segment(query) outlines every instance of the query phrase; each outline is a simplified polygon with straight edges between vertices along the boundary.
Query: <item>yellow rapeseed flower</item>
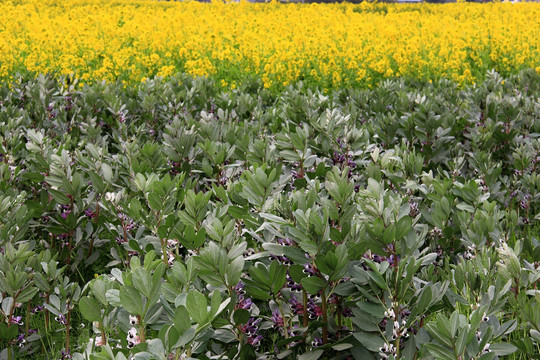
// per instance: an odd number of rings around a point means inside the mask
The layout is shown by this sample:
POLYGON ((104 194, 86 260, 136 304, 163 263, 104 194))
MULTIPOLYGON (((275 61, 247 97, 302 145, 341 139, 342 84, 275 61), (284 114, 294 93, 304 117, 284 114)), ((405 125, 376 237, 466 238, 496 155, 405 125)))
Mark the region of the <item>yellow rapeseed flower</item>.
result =
POLYGON ((132 82, 156 76, 168 77, 178 72, 186 72, 194 76, 214 76, 218 82, 230 87, 240 83, 246 74, 255 75, 262 80, 265 87, 279 87, 302 79, 307 82, 324 86, 373 85, 386 77, 401 76, 434 80, 443 77, 464 83, 477 81, 493 68, 506 76, 524 68, 533 68, 540 72, 540 3, 447 4, 443 6, 426 4, 409 5, 364 3, 360 4, 236 4, 134 0, 19 0, 0 3, 0 78, 8 78, 19 72, 73 74, 86 82, 100 80, 132 82))

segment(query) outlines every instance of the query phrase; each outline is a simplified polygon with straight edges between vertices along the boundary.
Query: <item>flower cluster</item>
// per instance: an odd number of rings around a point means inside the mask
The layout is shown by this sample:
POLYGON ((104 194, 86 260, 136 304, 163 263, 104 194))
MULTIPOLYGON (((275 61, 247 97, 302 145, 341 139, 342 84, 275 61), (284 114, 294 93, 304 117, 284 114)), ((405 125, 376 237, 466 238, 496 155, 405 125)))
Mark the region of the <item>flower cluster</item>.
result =
POLYGON ((385 343, 379 350, 379 354, 383 359, 387 359, 391 356, 392 356, 396 355, 397 351, 397 350, 393 344, 385 343))
POLYGON ((118 215, 118 217, 126 231, 130 231, 136 228, 137 224, 130 218, 126 215, 120 212, 118 215))
POLYGON ((235 306, 236 309, 241 309, 250 310, 253 304, 253 302, 251 298, 246 298, 245 295, 246 293, 244 289, 244 284, 240 281, 235 287, 235 291, 237 295, 237 303, 235 306))
MULTIPOLYGON (((329 87, 375 84, 386 78, 397 76, 413 77, 427 75, 435 79, 444 77, 462 83, 471 83, 493 68, 508 74, 519 68, 538 66, 538 21, 540 9, 532 4, 523 4, 510 8, 501 4, 490 6, 453 4, 440 8, 427 5, 413 8, 384 4, 344 4, 338 7, 327 4, 316 7, 286 6, 259 7, 254 4, 246 4, 242 7, 207 4, 203 9, 198 3, 144 3, 125 1, 118 6, 105 0, 88 2, 51 0, 47 1, 23 0, 2 4, 3 26, 10 31, 0 39, 0 77, 9 77, 21 69, 35 73, 49 73, 55 70, 60 74, 74 74, 85 82, 102 80, 137 82, 153 76, 169 77, 180 71, 196 76, 214 75, 223 86, 234 87, 246 75, 256 75, 267 88, 284 87, 301 78, 308 83, 329 87), (57 34, 63 34, 62 41, 56 41, 57 34), (164 23, 171 25, 165 28, 158 26, 164 23), (209 20, 200 23, 201 16, 209 20)), ((71 111, 73 104, 72 94, 67 94, 61 109, 47 106, 47 114, 50 119, 58 117, 60 111, 71 111)), ((116 111, 115 115, 120 123, 126 120, 125 111, 116 111)))
POLYGON ((130 349, 140 343, 140 339, 138 335, 137 334, 137 329, 134 327, 133 327, 128 331, 127 338, 127 347, 130 349))
POLYGON ((248 321, 247 323, 241 326, 241 331, 246 335, 246 339, 247 343, 255 347, 259 347, 263 336, 257 334, 259 330, 258 326, 262 320, 260 319, 256 319, 252 317, 248 321))

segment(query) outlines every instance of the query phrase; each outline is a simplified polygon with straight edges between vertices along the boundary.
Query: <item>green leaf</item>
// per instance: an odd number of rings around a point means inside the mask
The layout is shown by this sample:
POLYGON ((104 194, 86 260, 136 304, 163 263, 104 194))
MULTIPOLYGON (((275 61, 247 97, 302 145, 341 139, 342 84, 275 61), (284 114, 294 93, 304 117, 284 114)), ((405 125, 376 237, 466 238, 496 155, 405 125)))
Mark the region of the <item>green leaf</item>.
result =
POLYGON ((45 177, 41 174, 36 172, 27 172, 22 175, 22 178, 26 180, 29 180, 35 183, 38 183, 43 181, 45 177))
POLYGON ((173 348, 177 348, 182 347, 191 342, 194 338, 196 334, 196 329, 193 327, 189 327, 180 337, 178 341, 174 346, 173 348))
POLYGON ((130 314, 135 315, 144 316, 144 299, 137 289, 129 285, 125 285, 120 288, 119 296, 122 305, 130 314))
POLYGON ((452 338, 454 337, 459 326, 460 315, 459 312, 455 311, 455 312, 451 314, 450 319, 450 338, 452 338))
POLYGON ((338 351, 343 351, 349 349, 353 347, 353 345, 348 343, 340 343, 342 344, 337 344, 332 346, 332 349, 338 351))
POLYGON ((263 243, 262 245, 265 250, 274 255, 279 256, 287 256, 293 263, 301 265, 305 264, 309 261, 305 256, 305 252, 298 248, 299 247, 284 246, 276 244, 268 243, 263 243))
POLYGON ((14 301, 12 297, 8 297, 2 300, 2 310, 4 314, 11 314, 11 310, 14 304, 14 301))
POLYGON ((104 191, 105 187, 103 182, 100 176, 96 173, 92 171, 89 171, 88 174, 93 187, 96 192, 101 193, 104 191))
POLYGON ((422 292, 418 301, 417 310, 417 314, 422 314, 426 310, 430 303, 432 299, 432 291, 431 286, 427 285, 427 287, 426 285, 422 291, 422 292))
POLYGON ((246 289, 247 293, 252 297, 261 300, 268 300, 272 298, 271 294, 267 291, 263 290, 258 287, 250 285, 247 284, 248 281, 245 279, 242 281, 246 282, 246 289))
POLYGON ((39 290, 38 288, 34 287, 29 287, 25 289, 17 296, 17 302, 22 303, 24 303, 32 299, 39 290))
POLYGON ((176 310, 174 318, 174 325, 178 330, 181 334, 182 333, 186 330, 191 327, 191 320, 187 309, 183 306, 179 306, 176 310))
POLYGON ((314 295, 319 293, 321 289, 323 289, 326 285, 326 281, 318 277, 314 276, 310 277, 306 277, 301 280, 301 283, 304 289, 309 293, 314 295))
POLYGON ((213 317, 217 312, 221 304, 221 294, 219 291, 215 290, 210 297, 210 316, 213 317))
POLYGON ((369 350, 374 352, 378 352, 380 348, 385 344, 384 340, 379 336, 371 333, 359 332, 355 332, 353 335, 361 344, 369 350))
POLYGON ((132 284, 137 290, 148 298, 151 297, 152 287, 152 279, 148 272, 143 266, 135 268, 132 273, 132 284))
POLYGON ((169 352, 174 344, 175 345, 178 341, 180 336, 180 332, 175 327, 171 325, 172 326, 163 326, 159 331, 158 336, 159 338, 166 347, 169 352))
POLYGON ((320 358, 324 352, 325 351, 318 349, 320 350, 316 350, 308 352, 307 352, 297 357, 299 358, 296 359, 301 360, 316 360, 320 358))
POLYGON ((278 294, 283 287, 286 281, 287 270, 285 266, 282 265, 278 262, 274 260, 270 265, 269 274, 269 278, 271 285, 273 294, 278 294))
POLYGON ((155 211, 161 210, 162 209, 164 205, 163 202, 159 196, 155 193, 149 193, 148 196, 148 204, 151 209, 155 211))
POLYGON ((101 309, 97 301, 87 296, 84 296, 79 301, 79 305, 80 311, 84 318, 91 322, 96 321, 101 321, 101 309))
POLYGON ((13 325, 9 325, 6 332, 6 336, 5 337, 8 341, 16 338, 18 334, 19 330, 19 328, 17 325, 11 324, 13 325))
POLYGON ((142 206, 140 202, 137 198, 132 198, 129 204, 130 215, 134 218, 136 219, 140 218, 140 214, 142 210, 142 206))
POLYGON ((383 235, 383 240, 384 244, 390 244, 396 240, 396 228, 394 224, 391 224, 384 230, 383 235))
POLYGON ((375 269, 375 270, 366 272, 371 279, 376 283, 379 288, 383 290, 387 290, 387 286, 386 282, 380 273, 375 269))
POLYGON ((490 350, 494 352, 497 356, 503 356, 508 355, 514 353, 517 349, 517 347, 511 344, 507 343, 495 343, 490 345, 490 350))
POLYGON ((429 343, 430 344, 425 344, 424 347, 437 359, 451 360, 455 360, 456 358, 451 350, 448 349, 442 346, 437 344, 429 343))
POLYGON ((108 164, 104 163, 102 163, 102 168, 101 168, 103 175, 103 177, 107 183, 111 183, 113 175, 113 173, 112 169, 108 164))
POLYGON ((231 286, 235 286, 239 281, 241 277, 243 271, 244 265, 244 259, 241 255, 235 259, 228 265, 226 275, 227 281, 227 285, 231 286))
POLYGON ((396 223, 396 230, 395 237, 398 241, 405 237, 409 232, 412 228, 412 219, 408 216, 407 215, 403 217, 396 223))
POLYGON ((460 210, 466 211, 470 213, 474 213, 475 211, 474 207, 468 204, 464 203, 459 203, 456 207, 460 210))
POLYGON ((193 290, 188 293, 186 301, 186 307, 193 320, 200 325, 202 325, 208 320, 207 301, 206 296, 196 290, 193 290))
POLYGON ((271 285, 269 277, 268 271, 263 264, 259 264, 256 266, 250 266, 248 270, 249 273, 252 278, 257 284, 257 286, 266 289, 271 290, 270 285, 271 285))
POLYGON ((48 189, 48 191, 49 193, 58 204, 67 205, 68 205, 72 202, 71 201, 67 196, 67 195, 57 190, 52 189, 48 189))
POLYGON ((540 344, 540 331, 534 330, 536 329, 531 329, 530 332, 531 337, 535 340, 534 341, 540 344))
POLYGON ((7 332, 8 327, 6 323, 0 322, 0 339, 2 339, 6 338, 7 332))
POLYGON ((319 248, 316 242, 309 240, 304 240, 299 243, 300 248, 311 255, 314 255, 318 253, 319 252, 319 248))
POLYGON ((247 310, 243 309, 238 309, 234 312, 233 316, 233 320, 235 325, 241 325, 247 323, 249 319, 251 316, 250 314, 247 310))

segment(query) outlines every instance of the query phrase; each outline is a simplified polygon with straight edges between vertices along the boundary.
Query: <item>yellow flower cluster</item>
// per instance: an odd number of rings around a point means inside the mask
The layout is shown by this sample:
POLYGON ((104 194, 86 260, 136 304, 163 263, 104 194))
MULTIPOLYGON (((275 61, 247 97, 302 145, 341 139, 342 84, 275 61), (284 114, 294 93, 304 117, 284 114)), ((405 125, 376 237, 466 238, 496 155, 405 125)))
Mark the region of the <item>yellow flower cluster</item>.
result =
POLYGON ((248 75, 260 78, 266 87, 280 87, 298 80, 326 87, 354 85, 372 85, 388 77, 401 76, 425 79, 448 78, 465 84, 481 79, 489 69, 494 69, 505 75, 530 67, 540 69, 540 3, 461 4, 432 5, 372 4, 252 4, 244 2, 233 4, 134 0, 8 0, 0 3, 0 77, 5 79, 22 72, 73 74, 86 82, 101 80, 139 81, 156 75, 166 77, 181 71, 196 76, 212 76, 224 86, 234 85, 248 75))

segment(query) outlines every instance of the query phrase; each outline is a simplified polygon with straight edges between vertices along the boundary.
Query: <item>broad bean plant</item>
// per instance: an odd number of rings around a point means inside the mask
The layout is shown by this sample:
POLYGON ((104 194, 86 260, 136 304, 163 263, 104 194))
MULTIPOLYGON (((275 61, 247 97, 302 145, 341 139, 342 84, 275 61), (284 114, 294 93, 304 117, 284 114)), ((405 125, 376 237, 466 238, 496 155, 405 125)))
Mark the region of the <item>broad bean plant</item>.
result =
POLYGON ((79 84, 76 79, 41 76, 0 85, 0 359, 55 358, 86 360, 163 359, 455 359, 533 359, 540 353, 540 170, 540 75, 531 70, 506 79, 491 71, 483 83, 463 88, 446 79, 431 83, 398 79, 384 81, 371 90, 343 89, 328 93, 297 83, 276 94, 255 80, 227 92, 210 79, 179 75, 166 81, 156 77, 134 86, 117 83, 79 84))

